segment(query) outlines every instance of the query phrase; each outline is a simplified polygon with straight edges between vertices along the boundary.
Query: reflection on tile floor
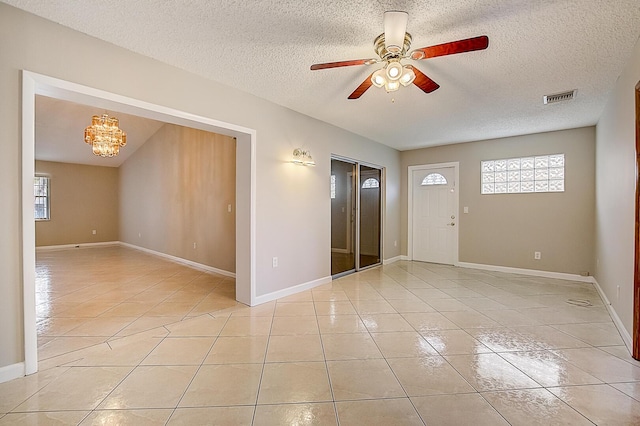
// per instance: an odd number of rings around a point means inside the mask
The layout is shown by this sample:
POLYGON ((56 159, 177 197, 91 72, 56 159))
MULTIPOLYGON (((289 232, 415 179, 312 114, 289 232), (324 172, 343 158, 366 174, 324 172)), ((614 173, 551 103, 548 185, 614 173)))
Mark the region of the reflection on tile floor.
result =
POLYGON ((202 272, 120 246, 37 253, 37 305, 40 371, 34 375, 0 384, 0 424, 137 424, 374 425, 428 425, 640 424, 640 363, 631 358, 594 287, 589 284, 412 262, 400 262, 347 276, 315 289, 252 308, 234 302, 235 280, 202 272), (569 305, 568 300, 590 300, 590 306, 569 305))

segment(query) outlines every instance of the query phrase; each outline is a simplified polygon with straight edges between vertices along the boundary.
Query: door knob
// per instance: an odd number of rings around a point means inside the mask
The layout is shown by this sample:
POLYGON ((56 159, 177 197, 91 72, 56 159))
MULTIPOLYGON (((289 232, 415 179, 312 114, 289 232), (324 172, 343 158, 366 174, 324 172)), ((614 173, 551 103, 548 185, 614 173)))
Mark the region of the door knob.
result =
POLYGON ((452 221, 451 223, 446 225, 450 226, 455 226, 455 223, 453 222, 452 221))

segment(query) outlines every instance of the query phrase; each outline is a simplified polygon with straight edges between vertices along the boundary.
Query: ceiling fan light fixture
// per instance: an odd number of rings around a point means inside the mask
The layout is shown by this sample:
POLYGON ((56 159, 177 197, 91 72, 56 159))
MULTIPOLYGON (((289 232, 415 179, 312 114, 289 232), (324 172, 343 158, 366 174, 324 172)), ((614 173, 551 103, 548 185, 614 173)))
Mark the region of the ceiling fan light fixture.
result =
POLYGON ((373 85, 379 88, 383 87, 386 83, 387 81, 385 77, 385 69, 383 68, 379 70, 375 72, 374 72, 371 78, 371 81, 373 85))
POLYGON ((399 90, 400 84, 398 81, 388 81, 385 85, 385 89, 387 92, 391 92, 399 90))
POLYGON ((410 50, 413 37, 407 31, 408 16, 406 12, 393 10, 384 12, 384 32, 375 38, 373 44, 374 50, 379 58, 351 60, 316 64, 311 65, 311 70, 315 70, 380 63, 384 64, 383 68, 373 72, 347 97, 351 100, 358 99, 372 86, 380 88, 384 87, 387 92, 392 92, 398 90, 400 86, 407 86, 414 84, 425 93, 430 93, 441 87, 418 68, 411 65, 404 65, 400 62, 406 59, 419 60, 487 49, 489 42, 488 37, 484 35, 410 50))
POLYGON ((413 83, 413 80, 414 82, 416 76, 414 71, 413 71, 412 67, 408 66, 404 66, 403 68, 403 72, 399 80, 400 84, 401 84, 406 87, 413 83))
POLYGON ((388 80, 392 81, 396 81, 400 79, 403 73, 403 67, 400 63, 399 61, 393 61, 388 64, 386 68, 386 76, 388 80))

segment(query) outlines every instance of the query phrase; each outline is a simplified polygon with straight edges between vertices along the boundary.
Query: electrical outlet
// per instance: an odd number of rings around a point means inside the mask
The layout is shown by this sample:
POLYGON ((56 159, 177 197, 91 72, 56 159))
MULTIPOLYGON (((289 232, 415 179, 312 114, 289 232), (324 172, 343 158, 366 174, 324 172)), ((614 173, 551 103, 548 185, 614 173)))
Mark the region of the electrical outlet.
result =
POLYGON ((394 240, 394 247, 397 247, 397 240, 394 240))
POLYGON ((534 251, 534 259, 536 260, 540 260, 541 258, 541 252, 536 251, 535 253, 534 251))
POLYGON ((92 234, 95 235, 97 234, 97 230, 93 229, 95 230, 92 230, 92 234))
POLYGON ((618 284, 617 289, 617 299, 619 302, 620 294, 620 287, 618 284))
POLYGON ((197 244, 195 241, 193 244, 193 249, 196 249, 197 248, 197 244))
POLYGON ((232 211, 232 205, 230 204, 229 203, 227 209, 230 214, 232 211))
POLYGON ((138 237, 141 238, 141 233, 138 233, 138 237))
POLYGON ((277 268, 278 266, 278 259, 277 257, 273 257, 272 260, 272 266, 273 268, 277 268))

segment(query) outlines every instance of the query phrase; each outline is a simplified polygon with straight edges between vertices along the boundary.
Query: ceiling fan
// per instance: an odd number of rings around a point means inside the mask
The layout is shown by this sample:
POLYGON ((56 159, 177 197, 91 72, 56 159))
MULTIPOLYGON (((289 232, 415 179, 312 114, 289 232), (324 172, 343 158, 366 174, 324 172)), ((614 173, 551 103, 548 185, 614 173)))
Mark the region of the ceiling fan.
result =
POLYGON ((413 83, 426 93, 430 93, 441 87, 413 65, 404 65, 400 62, 405 59, 419 60, 485 49, 488 47, 488 37, 485 35, 417 49, 408 52, 413 38, 406 30, 408 19, 408 13, 401 11, 386 11, 384 15, 384 32, 377 37, 374 42, 374 49, 379 58, 352 60, 315 64, 309 69, 316 70, 361 65, 370 65, 378 63, 384 63, 384 67, 370 74, 347 99, 357 99, 373 85, 380 88, 384 87, 387 92, 392 92, 398 90, 400 85, 407 86, 413 83))

